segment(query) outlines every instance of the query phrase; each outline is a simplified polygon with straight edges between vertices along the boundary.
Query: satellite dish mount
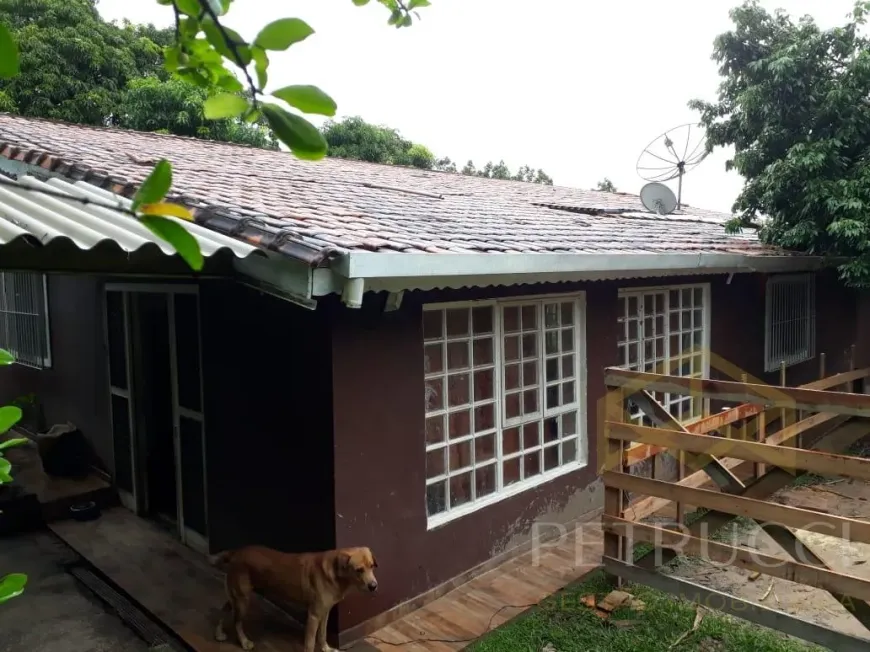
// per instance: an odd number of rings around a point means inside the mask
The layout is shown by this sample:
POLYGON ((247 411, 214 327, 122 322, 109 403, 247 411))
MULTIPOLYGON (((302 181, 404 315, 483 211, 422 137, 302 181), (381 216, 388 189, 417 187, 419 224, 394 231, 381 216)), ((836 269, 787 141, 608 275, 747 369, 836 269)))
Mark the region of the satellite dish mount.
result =
POLYGON ((705 133, 700 123, 689 123, 671 129, 658 136, 644 149, 638 159, 636 167, 639 176, 645 180, 659 185, 663 182, 677 178, 678 182, 675 208, 680 209, 683 181, 683 176, 701 162, 709 154, 705 133))

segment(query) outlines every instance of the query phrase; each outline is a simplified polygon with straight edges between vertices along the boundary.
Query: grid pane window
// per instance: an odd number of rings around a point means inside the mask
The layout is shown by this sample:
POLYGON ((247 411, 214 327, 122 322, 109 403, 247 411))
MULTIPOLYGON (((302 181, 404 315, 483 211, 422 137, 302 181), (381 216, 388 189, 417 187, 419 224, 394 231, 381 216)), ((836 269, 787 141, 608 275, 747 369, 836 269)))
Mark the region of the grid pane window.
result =
POLYGON ((428 305, 423 314, 426 422, 427 509, 429 516, 447 515, 463 506, 489 502, 506 489, 514 490, 541 482, 563 468, 586 459, 581 418, 581 303, 577 297, 565 298, 516 302, 497 302, 442 308, 428 305))
MULTIPOLYGON (((706 286, 682 286, 678 287, 621 291, 618 333, 619 364, 626 369, 654 373, 701 378, 707 375, 708 362, 706 325, 707 297, 706 286)), ((702 398, 657 392, 654 397, 676 418, 683 423, 702 417, 704 407, 702 398)), ((644 425, 652 425, 639 409, 632 407, 631 420, 644 425)))

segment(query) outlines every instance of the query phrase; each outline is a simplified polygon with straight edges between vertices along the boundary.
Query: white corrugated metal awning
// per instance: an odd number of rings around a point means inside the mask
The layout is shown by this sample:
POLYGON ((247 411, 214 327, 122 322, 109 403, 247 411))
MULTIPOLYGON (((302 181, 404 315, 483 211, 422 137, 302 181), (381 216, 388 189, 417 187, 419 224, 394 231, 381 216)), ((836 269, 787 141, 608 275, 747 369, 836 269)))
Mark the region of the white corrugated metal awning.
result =
MULTIPOLYGON (((43 181, 31 175, 20 175, 16 181, 0 176, 0 270, 98 274, 109 276, 127 275, 146 276, 190 276, 194 273, 172 246, 156 236, 128 212, 133 204, 130 200, 82 181, 74 182, 55 177, 43 181)), ((184 226, 197 240, 204 258, 204 268, 196 275, 202 277, 232 277, 259 289, 311 307, 313 269, 305 264, 193 223, 185 221, 184 226)))
MULTIPOLYGON (((41 181, 31 176, 22 176, 16 182, 0 182, 0 245, 9 245, 20 239, 51 247, 57 240, 64 240, 82 250, 91 250, 99 245, 111 243, 129 255, 147 248, 158 250, 167 256, 178 256, 173 247, 153 234, 133 216, 122 211, 131 209, 132 201, 83 182, 70 182, 57 178, 41 181), (70 195, 69 200, 58 195, 70 195)), ((188 221, 184 226, 196 238, 205 259, 225 250, 239 259, 255 254, 266 255, 263 251, 252 245, 210 230, 188 221)))

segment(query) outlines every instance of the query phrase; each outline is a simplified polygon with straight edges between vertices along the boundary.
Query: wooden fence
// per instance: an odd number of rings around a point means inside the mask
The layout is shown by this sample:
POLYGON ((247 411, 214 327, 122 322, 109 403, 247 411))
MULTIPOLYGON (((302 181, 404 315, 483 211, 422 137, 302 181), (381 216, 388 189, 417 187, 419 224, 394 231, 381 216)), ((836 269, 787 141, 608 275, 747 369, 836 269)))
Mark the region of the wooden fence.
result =
POLYGON ((833 570, 791 530, 808 530, 870 545, 870 522, 766 501, 776 491, 789 485, 803 472, 870 480, 870 460, 841 454, 870 432, 870 395, 860 394, 870 369, 851 370, 798 387, 772 386, 754 383, 679 377, 611 368, 606 370, 607 394, 603 405, 599 449, 605 493, 605 512, 602 518, 605 569, 615 577, 648 585, 840 651, 870 649, 869 641, 656 571, 656 567, 673 559, 678 551, 819 588, 829 592, 870 631, 870 581, 833 570), (709 540, 709 536, 739 515, 754 520, 787 552, 788 560, 709 540), (739 403, 737 407, 683 426, 653 396, 667 393, 739 403), (666 452, 679 459, 680 473, 671 481, 631 474, 630 466, 666 452), (669 506, 674 506, 679 530, 640 521, 669 506), (655 428, 628 422, 626 408, 629 401, 642 411, 655 428), (684 525, 685 505, 709 510, 688 526, 684 525), (651 552, 634 559, 631 543, 651 543, 651 552), (743 464, 751 467, 751 473, 735 473, 743 464), (626 497, 629 493, 636 498, 629 504, 626 497))

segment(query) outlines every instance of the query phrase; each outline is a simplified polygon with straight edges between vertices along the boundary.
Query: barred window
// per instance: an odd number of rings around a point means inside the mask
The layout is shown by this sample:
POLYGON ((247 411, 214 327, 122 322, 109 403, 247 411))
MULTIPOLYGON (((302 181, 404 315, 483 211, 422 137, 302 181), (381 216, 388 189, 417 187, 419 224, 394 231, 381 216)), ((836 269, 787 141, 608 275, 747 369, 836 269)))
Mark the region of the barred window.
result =
POLYGON ((765 367, 766 372, 777 371, 783 362, 788 366, 812 359, 815 355, 815 307, 814 276, 810 273, 772 276, 767 280, 766 295, 765 367))
POLYGON ((46 368, 51 366, 51 360, 46 277, 42 274, 23 272, 0 272, 0 347, 9 351, 16 359, 17 363, 37 368, 46 368))

